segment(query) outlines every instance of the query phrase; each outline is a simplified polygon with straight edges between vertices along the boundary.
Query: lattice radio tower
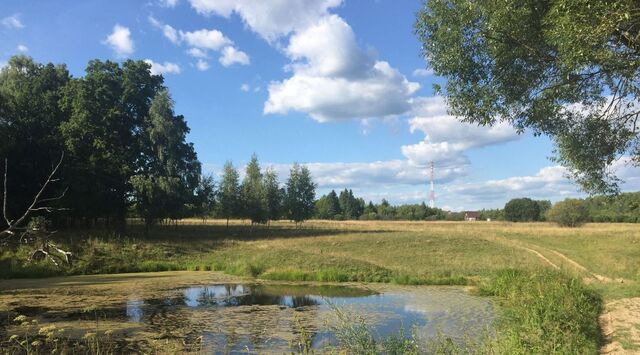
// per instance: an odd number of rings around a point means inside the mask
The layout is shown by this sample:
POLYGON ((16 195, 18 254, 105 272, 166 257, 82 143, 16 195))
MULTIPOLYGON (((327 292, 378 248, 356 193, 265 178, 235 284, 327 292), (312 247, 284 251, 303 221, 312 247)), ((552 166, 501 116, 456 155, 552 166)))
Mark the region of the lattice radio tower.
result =
POLYGON ((432 160, 430 163, 430 186, 429 201, 429 205, 431 208, 435 208, 435 202, 434 181, 434 164, 432 160))

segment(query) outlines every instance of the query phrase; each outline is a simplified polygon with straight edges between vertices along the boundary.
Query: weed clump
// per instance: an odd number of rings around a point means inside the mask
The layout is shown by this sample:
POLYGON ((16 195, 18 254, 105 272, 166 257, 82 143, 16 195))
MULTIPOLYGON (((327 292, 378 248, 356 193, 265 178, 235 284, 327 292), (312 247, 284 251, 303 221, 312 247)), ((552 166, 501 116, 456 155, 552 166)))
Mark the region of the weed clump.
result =
POLYGON ((602 301, 599 295, 587 287, 579 280, 557 271, 543 270, 535 272, 507 269, 498 272, 479 287, 479 294, 498 297, 504 304, 504 313, 498 325, 497 336, 489 345, 497 353, 522 354, 582 354, 597 353, 601 340, 598 318, 602 308, 602 301))

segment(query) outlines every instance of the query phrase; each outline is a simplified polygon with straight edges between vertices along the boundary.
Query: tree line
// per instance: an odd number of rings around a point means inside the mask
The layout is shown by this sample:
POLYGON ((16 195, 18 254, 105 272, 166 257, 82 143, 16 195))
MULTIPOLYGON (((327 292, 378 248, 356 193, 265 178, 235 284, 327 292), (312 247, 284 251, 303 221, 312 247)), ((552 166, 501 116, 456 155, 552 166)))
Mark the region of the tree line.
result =
POLYGON ((225 168, 220 188, 216 191, 213 177, 202 174, 201 165, 192 143, 186 141, 189 128, 184 116, 174 113, 174 103, 161 75, 151 75, 150 65, 142 61, 127 60, 122 63, 94 60, 89 62, 82 77, 73 78, 65 65, 41 64, 26 56, 14 56, 0 72, 0 157, 7 160, 0 168, 0 174, 4 177, 2 193, 4 220, 0 221, 0 227, 7 227, 27 210, 57 162, 62 161, 53 180, 59 183, 39 199, 49 203, 34 214, 54 211, 48 217, 58 226, 91 226, 102 223, 123 234, 127 218, 133 216, 143 218, 147 227, 159 221, 212 213, 215 203, 219 202, 219 212, 229 218, 247 218, 256 223, 286 217, 298 222, 310 217, 315 196, 315 188, 308 169, 295 164, 284 188, 280 188, 275 173, 271 171, 261 172, 255 155, 247 168, 246 176, 240 185, 237 172, 229 162, 225 168))
POLYGON ((263 172, 259 164, 257 156, 254 154, 246 167, 244 178, 240 183, 240 173, 229 160, 224 166, 219 186, 215 188, 212 176, 207 179, 208 183, 201 186, 202 190, 210 191, 207 198, 201 201, 205 203, 199 210, 199 214, 203 219, 211 216, 227 219, 227 226, 230 219, 248 219, 253 224, 262 224, 285 218, 298 223, 313 217, 316 184, 313 182, 311 174, 307 167, 294 163, 289 172, 289 176, 283 186, 280 186, 276 172, 269 168, 263 172))
MULTIPOLYGON (((570 205, 576 210, 580 210, 581 218, 586 222, 611 222, 640 223, 640 192, 628 192, 615 195, 601 195, 591 196, 584 199, 568 199, 564 201, 569 201, 563 208, 570 205)), ((558 203, 552 205, 550 201, 546 200, 535 200, 528 198, 515 198, 506 203, 504 208, 500 209, 484 209, 480 211, 480 219, 504 220, 516 222, 537 221, 543 221, 550 220, 550 212, 558 203)))
POLYGON ((183 116, 174 114, 174 104, 161 76, 150 74, 150 65, 142 61, 127 60, 121 64, 109 61, 92 60, 88 64, 83 77, 75 78, 71 76, 65 65, 40 64, 25 56, 15 56, 0 73, 0 156, 7 159, 8 164, 2 168, 7 175, 6 192, 3 197, 9 205, 7 211, 14 214, 22 211, 51 169, 52 163, 65 156, 58 177, 66 188, 65 197, 55 203, 68 208, 64 213, 53 217, 58 224, 74 225, 83 222, 89 226, 100 218, 120 232, 124 231, 126 218, 131 208, 150 221, 166 218, 178 218, 186 215, 201 177, 201 167, 192 143, 185 142, 189 129, 183 116))
POLYGON ((367 204, 363 198, 355 197, 351 189, 344 189, 338 194, 333 190, 327 194, 319 198, 315 203, 315 210, 314 217, 318 219, 341 220, 436 220, 457 219, 458 216, 454 213, 437 208, 430 208, 423 202, 420 204, 391 205, 386 199, 382 199, 381 203, 375 204, 370 200, 367 204))

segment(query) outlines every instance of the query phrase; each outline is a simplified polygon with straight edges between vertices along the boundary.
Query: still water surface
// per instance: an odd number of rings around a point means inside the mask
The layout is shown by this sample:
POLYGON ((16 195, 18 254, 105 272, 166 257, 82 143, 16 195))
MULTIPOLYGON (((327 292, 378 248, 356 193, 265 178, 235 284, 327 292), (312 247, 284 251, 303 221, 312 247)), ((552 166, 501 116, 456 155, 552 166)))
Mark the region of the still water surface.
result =
POLYGON ((18 300, 7 303, 14 313, 31 313, 42 323, 52 323, 60 327, 81 331, 93 328, 112 330, 116 336, 128 339, 176 340, 187 345, 196 343, 203 352, 292 352, 305 337, 300 333, 308 333, 314 349, 335 345, 335 335, 331 329, 336 323, 335 306, 354 319, 363 317, 377 338, 395 334, 403 327, 407 336, 414 330, 421 341, 427 341, 437 336, 446 336, 462 342, 486 333, 494 317, 494 308, 490 300, 472 295, 458 287, 405 287, 385 285, 313 285, 265 283, 240 283, 230 282, 176 287, 164 282, 153 285, 153 292, 144 292, 144 284, 121 290, 117 295, 101 294, 101 289, 73 286, 56 302, 47 302, 41 298, 54 297, 61 289, 38 290, 40 303, 58 306, 29 307, 34 303, 25 304, 18 300))

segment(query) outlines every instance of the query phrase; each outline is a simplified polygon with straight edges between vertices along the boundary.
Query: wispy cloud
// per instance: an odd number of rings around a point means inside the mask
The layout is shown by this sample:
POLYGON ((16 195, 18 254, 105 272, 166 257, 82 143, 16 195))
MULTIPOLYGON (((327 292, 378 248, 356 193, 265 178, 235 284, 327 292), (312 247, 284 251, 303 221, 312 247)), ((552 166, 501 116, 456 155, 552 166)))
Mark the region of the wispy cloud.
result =
POLYGON ((14 15, 2 18, 0 22, 5 28, 12 29, 20 29, 25 27, 23 23, 21 22, 19 14, 14 14, 14 15))
POLYGON ((420 69, 415 69, 412 73, 413 76, 418 77, 424 77, 433 75, 434 73, 433 69, 429 69, 419 68, 420 69))

